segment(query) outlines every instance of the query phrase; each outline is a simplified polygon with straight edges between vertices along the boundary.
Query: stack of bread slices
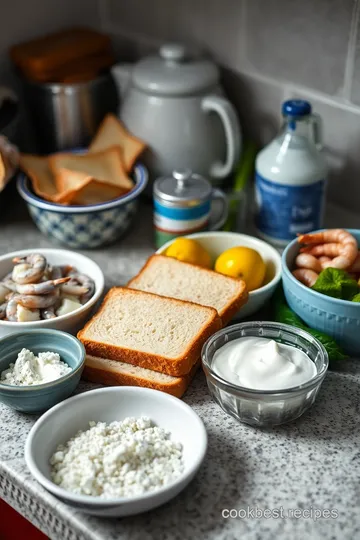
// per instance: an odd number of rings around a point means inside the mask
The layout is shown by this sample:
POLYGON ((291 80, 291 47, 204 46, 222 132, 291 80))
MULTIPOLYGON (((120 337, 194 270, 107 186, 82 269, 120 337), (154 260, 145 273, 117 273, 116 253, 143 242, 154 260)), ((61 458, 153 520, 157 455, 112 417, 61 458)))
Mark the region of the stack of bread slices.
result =
POLYGON ((107 294, 99 310, 77 335, 86 348, 87 356, 83 377, 90 381, 111 385, 132 385, 153 388, 181 397, 186 390, 199 365, 202 346, 211 335, 227 324, 247 300, 246 286, 242 280, 225 276, 203 268, 160 255, 150 257, 140 272, 124 287, 113 287, 107 294))

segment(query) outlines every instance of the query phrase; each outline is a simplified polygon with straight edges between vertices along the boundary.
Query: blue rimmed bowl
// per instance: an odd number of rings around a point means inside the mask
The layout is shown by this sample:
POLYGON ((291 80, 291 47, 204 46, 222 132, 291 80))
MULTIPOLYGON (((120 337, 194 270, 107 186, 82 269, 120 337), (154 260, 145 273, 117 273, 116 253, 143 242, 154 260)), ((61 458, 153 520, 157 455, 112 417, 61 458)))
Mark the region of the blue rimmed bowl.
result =
MULTIPOLYGON (((317 292, 307 287, 298 281, 291 273, 294 268, 294 261, 299 252, 300 246, 296 239, 289 243, 282 255, 282 276, 284 292, 288 303, 291 309, 310 327, 323 332, 333 337, 344 349, 348 354, 356 356, 360 354, 360 303, 353 302, 330 297, 317 292)), ((356 229, 347 229, 356 239, 360 248, 360 230, 356 229)))
POLYGON ((83 370, 85 359, 85 349, 81 342, 70 334, 55 330, 45 329, 43 330, 31 330, 12 334, 0 340, 0 373, 9 368, 10 363, 15 363, 18 354, 24 347, 30 350, 36 355, 41 352, 55 352, 59 354, 61 359, 71 367, 73 371, 58 379, 41 385, 23 386, 14 386, 5 384, 0 380, 0 401, 12 408, 21 412, 35 414, 43 412, 70 396, 77 387, 83 370))
POLYGON ((18 175, 17 188, 20 195, 26 202, 31 217, 41 232, 55 241, 75 249, 93 249, 111 243, 123 236, 130 227, 137 211, 139 197, 146 187, 148 180, 148 173, 144 166, 137 164, 134 169, 133 178, 135 185, 130 192, 120 197, 104 203, 84 206, 66 206, 46 201, 35 194, 32 190, 29 178, 25 174, 18 175))

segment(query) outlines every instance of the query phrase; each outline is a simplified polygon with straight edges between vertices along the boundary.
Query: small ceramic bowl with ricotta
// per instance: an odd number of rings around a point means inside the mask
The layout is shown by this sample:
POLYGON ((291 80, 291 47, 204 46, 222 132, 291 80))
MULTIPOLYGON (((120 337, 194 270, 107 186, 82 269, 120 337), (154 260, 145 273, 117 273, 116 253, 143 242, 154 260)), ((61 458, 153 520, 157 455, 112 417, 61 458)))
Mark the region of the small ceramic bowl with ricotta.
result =
POLYGON ((181 492, 195 476, 204 459, 207 448, 207 436, 204 424, 195 411, 179 399, 157 390, 137 387, 121 386, 96 389, 75 396, 55 406, 39 418, 30 431, 25 446, 25 459, 32 476, 51 494, 78 511, 105 518, 130 516, 151 510, 169 501, 181 492), (94 455, 98 456, 96 470, 89 465, 94 455), (72 456, 76 456, 76 467, 72 456))
POLYGON ((35 414, 43 412, 71 395, 77 387, 83 370, 85 359, 85 350, 81 342, 72 335, 56 330, 42 329, 40 330, 32 330, 16 333, 0 339, 0 401, 6 405, 21 412, 35 414))
POLYGON ((327 353, 322 344, 306 331, 283 324, 271 322, 247 322, 237 324, 221 330, 208 339, 202 350, 202 363, 210 393, 214 400, 229 414, 240 421, 258 427, 274 426, 295 420, 311 407, 314 402, 327 371, 329 361, 327 353))

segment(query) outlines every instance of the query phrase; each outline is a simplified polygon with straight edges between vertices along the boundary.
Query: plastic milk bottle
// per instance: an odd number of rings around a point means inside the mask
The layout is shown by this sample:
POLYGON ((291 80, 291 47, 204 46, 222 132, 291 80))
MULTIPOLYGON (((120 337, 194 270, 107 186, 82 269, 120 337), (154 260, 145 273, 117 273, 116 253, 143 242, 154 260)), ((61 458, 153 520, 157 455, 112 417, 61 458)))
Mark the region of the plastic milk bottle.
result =
POLYGON ((325 182, 327 174, 327 168, 321 152, 321 120, 318 115, 312 114, 311 104, 302 100, 290 100, 283 103, 282 112, 284 119, 284 124, 278 136, 258 154, 256 161, 255 196, 255 223, 260 236, 269 242, 279 246, 284 246, 299 233, 306 233, 321 228, 322 224, 325 188, 325 182))

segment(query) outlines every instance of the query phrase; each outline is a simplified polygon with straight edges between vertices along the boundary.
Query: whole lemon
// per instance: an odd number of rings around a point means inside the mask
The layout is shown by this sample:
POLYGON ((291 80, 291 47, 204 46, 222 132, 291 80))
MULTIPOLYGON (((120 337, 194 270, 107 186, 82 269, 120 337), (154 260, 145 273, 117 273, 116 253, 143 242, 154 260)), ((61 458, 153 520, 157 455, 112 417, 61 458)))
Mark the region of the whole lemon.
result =
POLYGON ((245 282, 249 291, 253 291, 261 286, 264 280, 266 270, 266 266, 262 258, 258 252, 252 248, 239 246, 224 251, 217 259, 215 263, 215 271, 229 276, 243 279, 245 282))
POLYGON ((165 252, 165 255, 179 260, 180 261, 198 265, 207 268, 211 268, 211 258, 207 251, 195 240, 184 237, 178 237, 167 249, 165 252))

